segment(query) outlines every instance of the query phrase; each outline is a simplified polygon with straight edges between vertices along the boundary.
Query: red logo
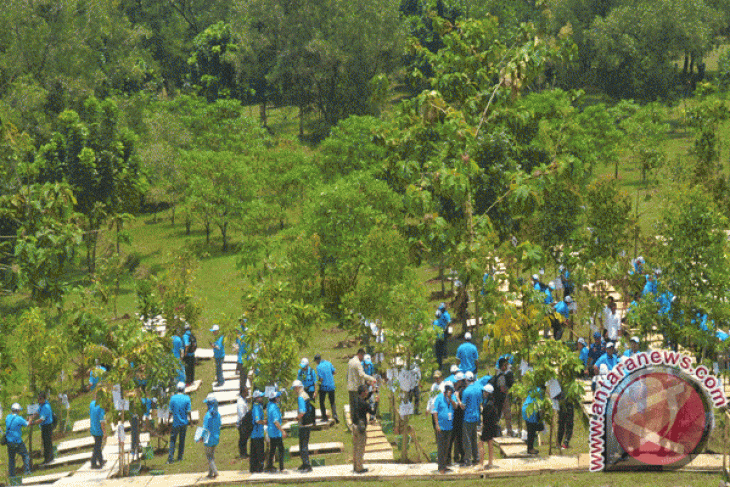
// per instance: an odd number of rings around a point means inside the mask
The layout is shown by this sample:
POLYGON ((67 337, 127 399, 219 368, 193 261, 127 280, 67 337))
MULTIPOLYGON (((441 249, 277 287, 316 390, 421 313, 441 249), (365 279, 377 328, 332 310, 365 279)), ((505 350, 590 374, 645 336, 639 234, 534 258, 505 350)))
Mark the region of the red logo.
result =
POLYGON ((645 464, 654 465, 669 465, 681 460, 694 451, 702 440, 707 426, 706 410, 701 395, 690 382, 671 374, 660 372, 652 372, 636 378, 621 392, 615 403, 612 420, 615 437, 627 454, 645 464))

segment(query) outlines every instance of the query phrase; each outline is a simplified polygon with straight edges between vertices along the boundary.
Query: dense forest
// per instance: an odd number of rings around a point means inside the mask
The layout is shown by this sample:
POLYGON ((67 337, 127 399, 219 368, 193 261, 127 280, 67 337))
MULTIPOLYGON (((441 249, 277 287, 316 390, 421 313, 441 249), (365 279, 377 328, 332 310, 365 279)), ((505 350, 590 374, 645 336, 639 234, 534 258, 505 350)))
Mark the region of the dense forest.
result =
MULTIPOLYGON (((249 317, 252 346, 276 335, 278 346, 258 355, 262 370, 286 360, 295 365, 298 349, 324 316, 354 328, 362 315, 391 323, 417 353, 426 353, 430 339, 412 331, 430 320, 426 292, 419 285, 418 269, 427 263, 442 273, 454 271, 477 299, 476 310, 493 336, 510 335, 502 318, 508 305, 483 278, 506 267, 512 292, 519 293, 520 275, 538 268, 570 267, 578 284, 607 278, 630 289, 623 273, 638 249, 664 269, 663 286, 691 283, 691 290, 677 291, 676 334, 700 308, 718 323, 726 323, 730 309, 716 298, 727 293, 724 239, 730 192, 720 131, 729 115, 724 93, 730 82, 730 56, 725 50, 710 73, 704 59, 720 45, 730 22, 729 0, 402 0, 300 2, 295 0, 8 0, 0 13, 0 240, 4 306, 13 318, 2 324, 4 333, 67 327, 69 340, 31 350, 0 343, 0 365, 8 374, 17 373, 13 357, 31 357, 31 387, 53 387, 60 363, 82 351, 88 368, 93 344, 104 342, 111 347, 109 317, 117 317, 116 297, 125 285, 137 291, 139 313, 195 322, 202 312, 191 297, 188 255, 158 268, 143 265, 127 230, 133 218, 166 210, 171 222, 190 232, 200 227, 205 242, 190 249, 195 258, 214 252, 238 255, 244 312, 249 317), (676 235, 663 244, 643 226, 638 206, 658 195, 657 235, 676 235), (620 185, 619 176, 628 166, 642 173, 631 196, 620 185), (665 144, 679 130, 689 146, 677 152, 665 144)), ((710 336, 689 335, 702 357, 717 353, 710 336)), ((524 308, 514 322, 529 318, 524 308)), ((229 317, 232 330, 239 315, 229 317)))

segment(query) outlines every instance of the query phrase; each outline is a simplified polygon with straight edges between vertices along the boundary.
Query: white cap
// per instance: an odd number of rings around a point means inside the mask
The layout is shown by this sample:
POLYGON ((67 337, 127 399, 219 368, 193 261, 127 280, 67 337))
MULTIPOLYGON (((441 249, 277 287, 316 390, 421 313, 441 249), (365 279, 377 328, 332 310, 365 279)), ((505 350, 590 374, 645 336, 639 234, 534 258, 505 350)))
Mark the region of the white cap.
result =
POLYGON ((465 376, 463 372, 457 372, 459 373, 455 374, 455 380, 457 381, 464 380, 465 378, 465 376))
POLYGON ((371 363, 372 359, 371 355, 369 354, 365 354, 367 355, 364 355, 363 361, 367 363, 371 363))
POLYGON ((459 367, 457 365, 453 364, 450 368, 450 373, 454 374, 458 372, 459 372, 459 367))
POLYGON ((464 336, 465 340, 469 341, 470 340, 472 339, 472 334, 470 332, 466 332, 464 336))
POLYGON ((439 388, 441 392, 445 392, 446 388, 449 387, 453 389, 455 387, 454 386, 453 382, 449 381, 445 381, 440 384, 439 388))
POLYGON ((475 380, 475 377, 473 373, 474 372, 468 371, 464 374, 467 381, 471 382, 475 380))
POLYGON ((610 341, 606 343, 606 349, 610 348, 615 349, 615 343, 611 341, 610 341))
POLYGON ((216 332, 220 330, 220 328, 218 324, 214 324, 210 329, 209 331, 212 332, 216 332))
POLYGON ((308 366, 309 364, 309 362, 307 358, 302 358, 300 362, 300 367, 303 368, 308 366))
POLYGON ((586 345, 586 342, 584 338, 583 337, 579 337, 581 338, 578 338, 577 343, 579 343, 585 345, 586 345))
POLYGON ((266 396, 269 399, 274 399, 276 396, 277 398, 277 391, 273 390, 270 390, 266 396))
POLYGON ((299 380, 294 380, 291 387, 292 389, 298 387, 303 387, 303 383, 299 380))
POLYGON ((539 278, 538 274, 533 274, 532 277, 533 280, 539 280, 539 278))
POLYGON ((265 395, 259 390, 255 390, 253 393, 253 398, 256 399, 260 397, 262 397, 265 395))
POLYGON ((568 296, 565 296, 564 301, 567 303, 572 303, 573 301, 572 297, 570 295, 566 295, 568 296))
POLYGON ((181 381, 177 383, 177 387, 176 385, 178 391, 184 391, 186 387, 186 384, 182 381, 181 381))
POLYGON ((488 383, 488 384, 485 385, 482 390, 489 393, 493 393, 494 392, 494 388, 493 385, 488 383))
POLYGON ((637 343, 640 343, 640 339, 636 336, 635 336, 633 337, 632 337, 630 341, 637 343))
POLYGON ((13 403, 11 407, 11 411, 22 411, 22 408, 20 404, 18 403, 13 403))

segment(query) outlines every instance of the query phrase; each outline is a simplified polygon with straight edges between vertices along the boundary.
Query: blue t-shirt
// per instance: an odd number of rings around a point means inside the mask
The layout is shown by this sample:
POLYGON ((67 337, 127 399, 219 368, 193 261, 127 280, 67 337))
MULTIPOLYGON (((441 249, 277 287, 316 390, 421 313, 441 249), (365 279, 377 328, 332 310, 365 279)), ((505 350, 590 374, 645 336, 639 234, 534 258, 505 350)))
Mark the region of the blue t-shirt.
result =
POLYGON ((276 427, 275 422, 278 422, 280 426, 282 423, 282 419, 279 406, 273 402, 269 402, 267 408, 267 414, 268 434, 269 438, 281 438, 282 434, 280 430, 276 427))
POLYGON ((40 405, 39 412, 39 417, 43 418, 42 425, 48 425, 52 424, 53 420, 53 413, 49 402, 47 401, 40 405))
POLYGON ((191 410, 191 400, 189 396, 181 393, 177 393, 170 398, 169 409, 173 416, 173 426, 176 427, 188 425, 187 413, 191 410))
POLYGON ((466 387, 462 394, 462 401, 465 407, 464 412, 464 421, 471 423, 479 422, 480 418, 480 407, 482 400, 482 387, 478 381, 466 387))
POLYGON ((646 283, 642 291, 642 296, 644 296, 648 294, 656 294, 657 292, 657 284, 656 280, 650 281, 648 277, 647 275, 647 278, 646 283))
POLYGON ((480 385, 483 388, 489 382, 492 377, 492 376, 487 374, 482 377, 477 379, 476 383, 480 385))
POLYGON ((305 390, 313 390, 315 386, 317 380, 317 376, 315 370, 308 366, 307 367, 299 369, 298 373, 297 378, 303 383, 305 390))
POLYGON ((181 359, 183 347, 183 341, 181 337, 176 335, 174 335, 172 339, 172 348, 173 354, 177 359, 181 359))
POLYGON ((186 330, 184 333, 182 338, 184 347, 189 347, 187 346, 191 345, 191 330, 186 330))
POLYGON ((444 329, 442 325, 442 323, 439 319, 435 319, 432 325, 437 339, 442 340, 443 340, 444 336, 444 329))
POLYGON ((453 404, 441 392, 434 402, 433 411, 437 413, 438 424, 441 430, 446 431, 451 431, 453 424, 453 419, 454 413, 453 404))
POLYGON ((244 340, 244 335, 240 335, 236 340, 236 344, 238 345, 237 364, 242 364, 243 362, 243 357, 247 350, 245 341, 244 340))
POLYGON ((451 322, 451 317, 448 311, 444 310, 442 310, 442 312, 439 318, 440 323, 441 322, 440 326, 444 329, 448 327, 451 322))
POLYGON ((618 362, 618 357, 615 353, 612 357, 609 357, 607 353, 605 353, 596 361, 594 365, 600 369, 601 364, 606 364, 609 370, 609 371, 613 369, 618 362))
POLYGON ((264 420, 264 413, 262 405, 259 403, 254 403, 252 410, 252 417, 253 427, 251 435, 251 438, 256 439, 264 438, 264 424, 257 424, 258 421, 264 420))
POLYGON ((363 365, 363 369, 366 375, 370 375, 370 376, 374 375, 375 371, 375 367, 373 363, 367 363, 363 362, 362 365, 363 365))
POLYGON ((214 358, 217 359, 223 359, 225 356, 225 350, 223 342, 224 341, 224 337, 222 335, 218 337, 214 343, 215 348, 214 349, 214 358))
POLYGON ((306 400, 301 395, 297 397, 298 413, 301 414, 305 414, 306 412, 306 400))
POLYGON ((221 423, 221 417, 215 406, 206 413, 203 426, 209 433, 208 439, 203 443, 207 446, 215 446, 219 443, 221 423))
POLYGON ((555 306, 555 311, 560 314, 566 319, 570 318, 569 317, 570 312, 569 307, 565 301, 559 301, 555 306))
POLYGON ((335 386, 334 378, 333 376, 336 370, 334 366, 330 362, 325 360, 321 360, 316 369, 317 376, 319 377, 320 383, 320 391, 335 391, 335 386))
POLYGON ((22 442, 22 432, 21 428, 29 425, 23 417, 15 414, 9 414, 6 418, 6 436, 8 443, 14 443, 14 444, 22 442))
POLYGON ((584 366, 588 366, 589 348, 586 346, 582 346, 584 347, 580 350, 579 357, 582 362, 583 362, 584 366))
POLYGON ((103 436, 103 431, 101 427, 101 423, 104 419, 105 415, 105 410, 99 405, 98 405, 95 400, 90 402, 89 414, 90 416, 90 434, 93 436, 103 436))
POLYGON ((522 407, 522 412, 523 418, 526 422, 533 423, 539 423, 539 412, 536 410, 533 411, 532 414, 528 415, 528 409, 529 405, 533 403, 535 400, 531 395, 527 395, 529 396, 524 400, 522 407))
POLYGON ((478 359, 478 352, 476 346, 469 342, 464 342, 457 348, 456 356, 460 361, 460 370, 464 372, 469 371, 476 372, 476 363, 478 359))
POLYGON ((623 356, 627 357, 631 357, 634 353, 631 348, 628 348, 628 349, 624 351, 623 356))
POLYGON ((108 370, 103 366, 95 366, 90 372, 89 381, 90 391, 93 391, 97 384, 102 380, 103 376, 108 370))
POLYGON ((605 353, 604 350, 605 345, 602 341, 599 345, 594 342, 589 347, 588 357, 593 360, 594 365, 598 359, 605 353))

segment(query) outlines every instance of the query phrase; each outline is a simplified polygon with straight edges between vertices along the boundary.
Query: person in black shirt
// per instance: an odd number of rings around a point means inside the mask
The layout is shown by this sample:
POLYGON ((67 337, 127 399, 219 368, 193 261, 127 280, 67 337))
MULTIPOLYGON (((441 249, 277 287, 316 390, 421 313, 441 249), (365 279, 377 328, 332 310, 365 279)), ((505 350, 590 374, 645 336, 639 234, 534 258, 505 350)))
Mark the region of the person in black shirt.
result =
POLYGON ((367 419, 368 414, 375 414, 370 405, 369 398, 370 394, 368 386, 361 384, 358 388, 358 396, 355 401, 355 413, 353 417, 353 467, 355 473, 364 473, 369 470, 363 466, 363 460, 366 441, 367 437, 366 432, 368 422, 367 419))

